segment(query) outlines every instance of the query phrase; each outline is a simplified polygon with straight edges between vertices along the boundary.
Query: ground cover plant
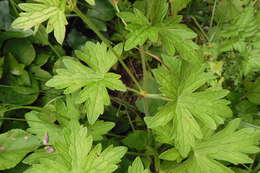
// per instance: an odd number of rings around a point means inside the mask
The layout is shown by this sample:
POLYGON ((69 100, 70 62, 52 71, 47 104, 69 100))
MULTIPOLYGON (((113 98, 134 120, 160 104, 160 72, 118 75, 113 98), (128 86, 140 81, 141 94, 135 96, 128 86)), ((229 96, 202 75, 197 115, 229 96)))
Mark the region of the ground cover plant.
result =
POLYGON ((260 167, 259 145, 260 133, 260 15, 259 10, 260 4, 259 0, 0 0, 0 161, 0 172, 7 173, 187 173, 259 173, 260 167))

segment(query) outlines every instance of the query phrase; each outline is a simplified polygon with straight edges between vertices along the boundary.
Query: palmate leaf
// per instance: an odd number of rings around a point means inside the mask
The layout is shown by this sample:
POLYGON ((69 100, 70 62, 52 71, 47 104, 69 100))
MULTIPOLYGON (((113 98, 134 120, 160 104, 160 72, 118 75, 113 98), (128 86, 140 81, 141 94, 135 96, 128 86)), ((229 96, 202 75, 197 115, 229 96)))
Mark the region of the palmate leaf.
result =
POLYGON ((251 163, 254 161, 246 155, 259 152, 260 150, 257 146, 258 142, 260 138, 260 132, 255 129, 251 128, 246 128, 236 131, 240 123, 240 119, 234 119, 222 130, 217 133, 210 136, 200 141, 196 142, 192 156, 186 161, 176 168, 171 171, 173 173, 226 173, 235 173, 231 169, 218 162, 218 160, 223 161, 229 162, 234 164, 251 163))
POLYGON ((189 63, 184 60, 173 59, 172 57, 164 56, 164 61, 172 70, 169 71, 166 67, 161 67, 153 71, 156 79, 161 86, 160 91, 172 100, 165 105, 161 107, 158 113, 152 117, 145 118, 146 123, 150 129, 165 125, 172 120, 173 136, 175 146, 183 157, 186 157, 193 146, 194 146, 196 138, 200 140, 203 136, 200 127, 200 123, 211 129, 216 129, 218 125, 223 123, 225 118, 231 116, 232 112, 228 106, 229 102, 223 99, 229 92, 225 90, 219 90, 207 89, 203 91, 196 91, 208 81, 213 78, 211 74, 204 72, 205 67, 189 63))
POLYGON ((65 14, 65 10, 66 0, 57 1, 57 0, 52 1, 50 0, 34 0, 38 3, 20 3, 19 6, 24 12, 20 13, 20 17, 19 17, 13 21, 12 26, 13 28, 27 30, 33 27, 37 27, 42 23, 48 20, 47 28, 47 32, 49 33, 53 31, 54 31, 54 35, 57 41, 61 44, 63 43, 65 36, 65 27, 67 24, 67 22, 65 14))
POLYGON ((62 134, 62 140, 60 140, 56 143, 54 145, 56 156, 56 158, 45 158, 41 159, 39 164, 35 164, 29 169, 24 173, 46 173, 44 172, 53 173, 111 173, 117 169, 117 165, 127 150, 125 147, 116 147, 110 146, 103 151, 101 145, 99 144, 92 148, 92 137, 87 134, 87 128, 80 126, 77 121, 72 121, 68 128, 65 128, 62 134))
POLYGON ((188 29, 185 25, 179 24, 182 21, 180 16, 166 18, 168 8, 168 4, 166 0, 159 0, 154 2, 152 10, 157 11, 156 15, 150 15, 150 22, 141 11, 137 9, 133 9, 133 13, 129 12, 121 12, 117 15, 129 24, 125 28, 130 31, 127 37, 125 45, 125 50, 130 50, 134 48, 139 45, 140 46, 144 44, 148 40, 154 42, 158 42, 162 43, 162 48, 170 55, 174 55, 177 50, 182 57, 188 59, 197 59, 198 56, 195 50, 199 47, 191 40, 197 36, 192 30, 188 29))
MULTIPOLYGON (((82 88, 76 101, 78 103, 85 103, 85 107, 87 112, 88 121, 93 125, 98 118, 104 111, 104 106, 110 104, 110 99, 106 88, 113 90, 125 91, 126 88, 120 79, 120 75, 114 73, 108 72, 111 67, 115 64, 117 60, 116 56, 112 52, 112 50, 108 50, 104 43, 100 44, 99 43, 95 44, 91 42, 87 42, 81 51, 76 51, 76 55, 82 60, 90 66, 90 68, 84 65, 77 61, 65 59, 64 61, 65 69, 57 69, 57 75, 47 82, 46 85, 58 89, 65 89, 64 93, 67 94, 72 93, 82 88)), ((119 56, 122 51, 122 45, 120 44, 113 48, 119 56)))
POLYGON ((138 45, 140 46, 144 44, 146 40, 148 40, 157 41, 158 37, 158 28, 152 26, 152 25, 140 10, 136 9, 134 9, 133 13, 129 12, 122 12, 117 15, 119 16, 127 22, 130 23, 126 28, 132 32, 128 35, 128 38, 123 49, 128 50, 132 49, 138 45))

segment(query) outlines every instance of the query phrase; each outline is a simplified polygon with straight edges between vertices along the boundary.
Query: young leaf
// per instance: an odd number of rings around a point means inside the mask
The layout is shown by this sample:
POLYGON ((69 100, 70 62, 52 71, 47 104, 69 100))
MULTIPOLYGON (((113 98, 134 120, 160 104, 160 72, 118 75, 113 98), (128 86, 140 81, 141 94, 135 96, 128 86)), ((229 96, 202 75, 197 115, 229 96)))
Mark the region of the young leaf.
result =
POLYGON ((64 130, 61 137, 62 140, 57 141, 54 145, 56 155, 56 159, 50 158, 45 158, 41 159, 39 164, 35 164, 29 169, 24 173, 33 173, 31 172, 42 173, 46 172, 51 173, 93 173, 111 173, 119 167, 116 164, 120 162, 121 159, 127 150, 125 147, 116 147, 110 146, 102 152, 102 150, 100 143, 92 149, 92 137, 87 134, 87 128, 80 126, 77 121, 72 121, 69 127, 64 130))
POLYGON ((15 166, 29 153, 36 149, 40 146, 40 141, 34 136, 30 134, 29 133, 19 129, 14 129, 0 135, 0 170, 10 169, 11 168, 15 166))
POLYGON ((129 173, 149 173, 149 170, 148 169, 144 169, 144 167, 140 158, 138 156, 134 161, 130 167, 129 165, 128 172, 129 173))
POLYGON ((240 123, 240 119, 233 119, 227 126, 227 127, 215 134, 209 137, 197 142, 194 148, 194 152, 192 156, 186 161, 175 169, 172 170, 172 173, 194 173, 192 172, 201 173, 235 173, 233 171, 216 160, 226 161, 235 164, 251 163, 254 161, 246 155, 249 154, 256 153, 260 151, 257 145, 260 138, 260 133, 256 129, 250 128, 246 128, 236 131, 240 123))
POLYGON ((208 73, 204 72, 206 66, 189 63, 184 60, 180 60, 165 56, 164 61, 172 70, 162 67, 154 70, 154 74, 156 79, 161 86, 160 91, 172 100, 160 108, 159 112, 154 116, 145 118, 145 121, 149 128, 154 128, 166 125, 169 121, 173 121, 173 134, 175 142, 175 146, 183 157, 185 158, 195 143, 195 139, 201 139, 203 135, 201 131, 199 122, 211 129, 216 129, 218 125, 223 123, 226 117, 230 117, 232 114, 230 108, 226 105, 230 103, 222 98, 228 94, 228 90, 217 90, 207 89, 203 91, 196 91, 208 81, 212 79, 212 75, 208 73))
MULTIPOLYGON (((88 64, 91 68, 84 65, 77 61, 66 59, 63 61, 66 69, 57 69, 57 75, 47 82, 46 85, 50 87, 54 87, 57 89, 62 89, 66 88, 64 92, 66 94, 72 93, 82 88, 83 88, 80 92, 76 103, 85 103, 85 107, 87 111, 88 122, 93 125, 98 118, 100 114, 104 113, 104 106, 110 104, 110 100, 109 96, 107 92, 107 88, 113 90, 126 91, 126 86, 120 81, 120 76, 114 73, 108 72, 111 67, 117 62, 117 58, 112 52, 112 50, 107 50, 105 43, 99 44, 100 43, 95 44, 91 42, 87 42, 81 51, 76 51, 76 55, 83 61, 88 64)), ((113 48, 120 56, 122 50, 122 45, 120 44, 113 48)))
POLYGON ((65 12, 65 6, 66 2, 65 0, 57 1, 44 1, 40 0, 42 1, 35 1, 39 3, 23 3, 19 4, 19 7, 26 12, 21 13, 19 17, 12 22, 12 27, 16 29, 20 29, 27 30, 33 27, 37 28, 40 24, 48 20, 47 28, 48 32, 48 33, 53 31, 54 29, 54 35, 58 43, 62 44, 64 40, 65 34, 65 25, 67 25, 68 24, 66 19, 65 12))

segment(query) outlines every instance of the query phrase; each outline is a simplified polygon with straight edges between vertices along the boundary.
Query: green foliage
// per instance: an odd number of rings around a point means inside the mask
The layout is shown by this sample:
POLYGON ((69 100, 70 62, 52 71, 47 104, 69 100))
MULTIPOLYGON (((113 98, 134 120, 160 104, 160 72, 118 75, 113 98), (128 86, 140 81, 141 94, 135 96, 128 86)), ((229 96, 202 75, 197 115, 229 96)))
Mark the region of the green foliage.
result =
MULTIPOLYGON (((108 93, 106 88, 113 90, 125 91, 127 89, 119 79, 121 76, 107 71, 116 63, 117 59, 115 55, 113 54, 111 49, 107 50, 105 43, 99 44, 100 43, 95 44, 90 42, 87 42, 81 51, 76 51, 77 56, 83 61, 88 64, 91 68, 87 67, 79 62, 77 61, 67 59, 63 61, 66 68, 64 69, 57 69, 58 74, 46 83, 47 86, 54 87, 57 89, 61 89, 66 88, 64 92, 66 94, 72 93, 83 87, 85 88, 79 93, 79 97, 76 102, 79 103, 85 103, 85 107, 87 112, 88 119, 91 124, 95 123, 101 113, 102 115, 104 111, 104 105, 109 105, 110 101, 108 93)), ((118 44, 116 47, 112 48, 120 55, 122 51, 122 45, 118 44)))
POLYGON ((181 1, 175 0, 170 0, 171 3, 173 7, 172 10, 174 15, 175 14, 176 15, 179 11, 186 7, 191 0, 185 0, 181 1))
POLYGON ((0 135, 0 170, 2 170, 9 169, 15 166, 29 153, 33 151, 40 145, 40 141, 34 136, 33 136, 27 132, 24 131, 19 129, 14 129, 0 135))
POLYGON ((116 147, 110 146, 103 151, 101 145, 99 144, 92 148, 93 138, 87 134, 87 129, 79 125, 78 122, 72 121, 68 128, 65 128, 63 132, 60 140, 53 145, 57 153, 55 159, 49 158, 40 159, 40 164, 33 164, 33 166, 24 173, 36 172, 39 173, 48 171, 49 172, 73 172, 84 173, 89 172, 96 173, 100 172, 105 173, 110 173, 117 169, 117 164, 126 152, 127 149, 124 147, 116 147))
POLYGON ((122 140, 123 144, 124 144, 130 148, 133 148, 139 150, 144 150, 146 148, 147 142, 148 140, 147 135, 145 131, 137 130, 132 133, 130 133, 127 137, 122 140))
POLYGON ((137 157, 132 164, 132 166, 129 166, 128 171, 128 173, 148 173, 150 172, 146 169, 144 169, 141 159, 138 157, 137 157))
POLYGON ((259 105, 260 103, 260 78, 258 77, 255 82, 249 85, 248 87, 248 91, 247 96, 248 98, 251 102, 259 105))
POLYGON ((176 49, 183 58, 192 59, 197 59, 198 54, 193 50, 198 48, 196 44, 190 40, 196 37, 196 34, 184 25, 180 24, 181 18, 180 16, 166 18, 168 6, 167 2, 164 0, 156 1, 155 5, 156 9, 152 9, 159 12, 150 21, 144 16, 143 12, 137 9, 134 9, 133 12, 122 12, 118 14, 125 22, 130 23, 126 27, 130 32, 127 37, 125 45, 125 50, 129 50, 134 48, 139 45, 139 46, 144 45, 145 41, 149 40, 153 42, 161 42, 162 48, 169 54, 174 56, 176 49))
POLYGON ((259 148, 260 134, 259 106, 260 102, 260 15, 259 11, 260 1, 253 0, 81 0, 1 0, 0 5, 0 158, 0 172, 13 173, 151 173, 258 173, 260 166, 259 148))
POLYGON ((247 128, 236 131, 239 125, 240 121, 239 119, 235 119, 229 123, 225 128, 217 133, 205 138, 201 141, 197 142, 194 148, 194 152, 192 156, 180 166, 173 171, 179 173, 185 172, 186 173, 192 172, 203 173, 209 173, 213 172, 220 173, 224 172, 231 173, 235 173, 229 168, 228 168, 216 160, 220 160, 230 162, 234 164, 248 163, 252 163, 253 160, 246 155, 248 154, 255 153, 259 152, 259 148, 256 146, 259 140, 259 131, 252 128, 247 128))
POLYGON ((155 116, 144 118, 149 128, 153 128, 166 125, 169 121, 173 121, 172 127, 174 130, 173 135, 175 140, 175 144, 182 156, 186 157, 194 144, 195 144, 195 139, 201 139, 203 136, 201 131, 199 122, 211 129, 216 129, 218 125, 224 123, 225 118, 231 117, 232 113, 230 109, 227 105, 229 102, 223 99, 228 93, 228 91, 220 89, 209 88, 203 91, 194 92, 207 82, 213 78, 209 73, 204 72, 204 68, 203 65, 198 67, 185 61, 177 60, 170 57, 164 57, 165 61, 170 68, 175 70, 170 72, 167 68, 163 67, 154 70, 154 74, 159 84, 161 85, 160 90, 163 94, 172 100, 165 105, 161 107, 159 112, 155 116))
POLYGON ((19 8, 26 12, 21 13, 19 17, 12 23, 12 27, 25 30, 29 29, 33 27, 37 30, 40 24, 48 20, 47 28, 47 32, 49 33, 53 31, 54 31, 54 35, 57 41, 61 44, 63 43, 65 35, 65 25, 68 25, 65 14, 66 1, 64 0, 59 1, 55 0, 56 1, 46 0, 38 0, 37 3, 23 3, 19 4, 19 8))

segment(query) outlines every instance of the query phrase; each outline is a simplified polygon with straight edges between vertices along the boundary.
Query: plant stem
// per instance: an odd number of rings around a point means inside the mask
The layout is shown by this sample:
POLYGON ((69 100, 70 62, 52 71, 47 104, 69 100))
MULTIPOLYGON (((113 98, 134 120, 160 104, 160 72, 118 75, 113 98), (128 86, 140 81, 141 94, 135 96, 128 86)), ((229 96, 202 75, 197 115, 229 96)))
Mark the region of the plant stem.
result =
POLYGON ((86 24, 87 24, 89 28, 95 32, 100 39, 108 45, 109 45, 110 48, 111 46, 110 47, 111 44, 111 43, 98 29, 88 18, 88 17, 83 14, 76 6, 74 9, 74 11, 85 23, 86 24))
POLYGON ((158 99, 168 101, 174 101, 172 99, 162 96, 158 94, 145 94, 144 97, 154 99, 158 99))
POLYGON ((88 17, 81 12, 76 6, 73 11, 87 24, 90 29, 94 31, 101 40, 110 48, 114 54, 118 59, 119 62, 126 71, 131 78, 134 82, 140 91, 142 91, 142 89, 136 78, 134 76, 130 70, 120 57, 112 47, 112 45, 111 41, 108 40, 98 29, 88 18, 88 17))
POLYGON ((212 28, 214 20, 215 12, 216 8, 217 0, 215 0, 214 3, 214 4, 211 17, 210 24, 210 28, 212 28))
POLYGON ((106 133, 105 135, 119 138, 125 138, 125 136, 123 136, 111 133, 106 133))
MULTIPOLYGON (((57 112, 49 111, 43 108, 38 107, 34 106, 16 106, 11 108, 10 108, 5 111, 6 112, 19 109, 27 109, 36 110, 40 112, 44 112, 50 114, 48 113, 53 113, 67 120, 69 120, 69 118, 62 115, 57 112)), ((13 105, 8 105, 11 106, 15 106, 13 105)))
POLYGON ((128 90, 137 94, 140 95, 140 92, 138 90, 131 88, 127 87, 127 91, 128 90))
MULTIPOLYGON (((143 52, 148 55, 157 60, 158 61, 168 69, 170 69, 161 59, 160 57, 148 51, 146 51, 142 50, 143 52)), ((136 48, 136 49, 141 50, 141 48, 136 48)))
POLYGON ((48 45, 57 57, 60 58, 62 56, 60 54, 50 42, 48 42, 48 45))
POLYGON ((190 17, 192 18, 194 22, 201 32, 204 37, 208 40, 209 40, 208 36, 207 35, 203 29, 200 25, 197 20, 194 16, 190 17))
MULTIPOLYGON (((114 6, 118 14, 119 12, 120 14, 120 10, 117 4, 118 3, 114 3, 114 6)), ((127 26, 127 24, 123 18, 120 18, 124 25, 127 26)))
MULTIPOLYGON (((146 91, 148 90, 147 85, 147 77, 146 62, 143 48, 142 46, 139 50, 141 56, 141 60, 143 75, 143 87, 146 91)), ((148 108, 149 109, 148 103, 146 99, 143 99, 143 104, 145 116, 149 116, 148 108)))
POLYGON ((4 117, 0 117, 0 120, 10 120, 17 121, 30 122, 28 121, 33 122, 35 122, 44 124, 48 123, 49 124, 54 124, 46 121, 42 122, 44 121, 30 120, 29 120, 18 118, 14 118, 4 117))
POLYGON ((126 111, 127 117, 130 125, 133 132, 135 132, 135 128, 133 124, 130 116, 128 112, 129 111, 126 111))
POLYGON ((130 152, 128 152, 125 154, 136 156, 147 156, 147 154, 140 153, 132 152, 128 151, 130 152))

